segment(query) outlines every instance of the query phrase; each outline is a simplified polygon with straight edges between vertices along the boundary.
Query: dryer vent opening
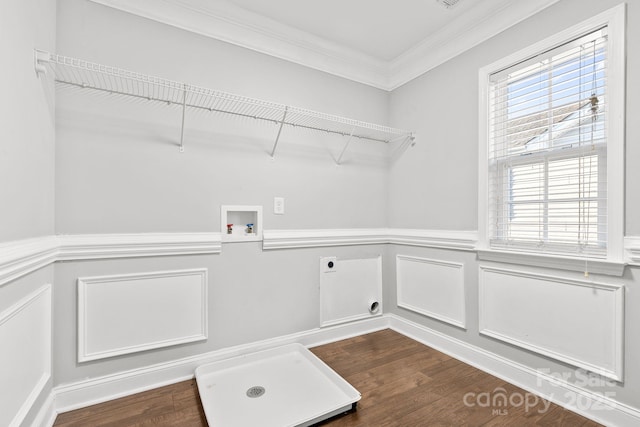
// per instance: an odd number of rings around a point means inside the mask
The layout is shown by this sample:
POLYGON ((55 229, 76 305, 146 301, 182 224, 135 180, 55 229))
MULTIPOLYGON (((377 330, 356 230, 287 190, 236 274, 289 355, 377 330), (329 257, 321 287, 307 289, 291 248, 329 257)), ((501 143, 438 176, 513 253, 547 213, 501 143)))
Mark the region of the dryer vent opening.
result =
POLYGON ((375 314, 378 312, 379 308, 379 302, 377 301, 373 301, 369 306, 369 311, 371 314, 375 314))

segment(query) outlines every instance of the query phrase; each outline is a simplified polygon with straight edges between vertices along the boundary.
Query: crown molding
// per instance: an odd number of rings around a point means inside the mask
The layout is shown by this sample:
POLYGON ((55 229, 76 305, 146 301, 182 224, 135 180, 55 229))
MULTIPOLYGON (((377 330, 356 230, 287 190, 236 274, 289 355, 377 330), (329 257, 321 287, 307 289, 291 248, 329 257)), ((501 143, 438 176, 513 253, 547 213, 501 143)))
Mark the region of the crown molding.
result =
POLYGON ((198 6, 179 0, 138 0, 134 2, 127 0, 90 0, 90 1, 185 30, 262 53, 344 78, 382 89, 389 90, 389 67, 388 63, 358 51, 277 22, 228 3, 222 7, 215 2, 203 3, 198 6))
POLYGON ((443 29, 429 38, 422 41, 390 62, 390 83, 391 91, 416 78, 430 70, 463 53, 559 1, 560 0, 548 0, 531 2, 508 0, 495 5, 488 13, 462 15, 452 21, 443 29))
POLYGON ((354 81, 388 91, 400 86, 557 2, 558 0, 540 0, 533 2, 506 0, 494 2, 494 7, 488 11, 478 11, 478 5, 473 12, 464 14, 453 20, 446 28, 415 46, 391 61, 385 61, 278 22, 229 3, 201 2, 195 5, 193 1, 177 0, 89 0, 96 3, 262 53, 354 81))

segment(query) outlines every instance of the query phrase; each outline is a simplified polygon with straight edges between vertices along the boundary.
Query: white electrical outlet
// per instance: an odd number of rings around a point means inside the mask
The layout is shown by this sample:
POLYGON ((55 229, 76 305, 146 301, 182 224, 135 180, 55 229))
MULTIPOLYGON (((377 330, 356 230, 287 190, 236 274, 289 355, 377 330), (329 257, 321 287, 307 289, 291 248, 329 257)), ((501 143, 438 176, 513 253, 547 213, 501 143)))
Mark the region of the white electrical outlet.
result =
POLYGON ((285 211, 284 201, 284 197, 274 197, 274 214, 283 215, 285 211))

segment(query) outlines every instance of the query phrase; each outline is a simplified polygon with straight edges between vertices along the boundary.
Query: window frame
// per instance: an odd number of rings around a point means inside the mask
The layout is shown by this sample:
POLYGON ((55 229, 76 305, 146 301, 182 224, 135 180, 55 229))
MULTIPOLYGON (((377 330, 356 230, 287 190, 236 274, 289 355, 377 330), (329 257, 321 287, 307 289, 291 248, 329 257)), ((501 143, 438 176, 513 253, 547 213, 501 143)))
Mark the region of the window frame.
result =
POLYGON ((602 269, 604 274, 623 274, 619 265, 624 263, 624 195, 625 79, 626 66, 625 55, 625 17, 626 5, 623 3, 517 52, 481 68, 479 72, 479 148, 478 251, 480 259, 538 265, 558 268, 559 260, 574 260, 566 263, 566 269, 598 272, 602 269), (491 238, 489 191, 489 160, 490 78, 492 74, 528 60, 533 57, 605 26, 607 27, 607 36, 608 74, 607 78, 608 120, 606 131, 607 148, 604 156, 606 160, 607 186, 607 246, 606 257, 601 260, 577 256, 559 255, 515 249, 504 251, 491 248, 491 238), (590 267, 585 267, 587 261, 590 267))

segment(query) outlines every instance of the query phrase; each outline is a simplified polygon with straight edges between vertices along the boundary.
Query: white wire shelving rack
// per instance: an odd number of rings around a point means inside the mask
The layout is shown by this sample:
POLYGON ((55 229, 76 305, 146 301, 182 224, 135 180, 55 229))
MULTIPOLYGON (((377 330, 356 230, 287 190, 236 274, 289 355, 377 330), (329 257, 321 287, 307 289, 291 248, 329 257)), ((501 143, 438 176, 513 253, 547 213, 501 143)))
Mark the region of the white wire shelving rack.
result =
POLYGON ((203 110, 269 122, 277 125, 277 132, 271 153, 271 158, 275 156, 283 127, 290 126, 348 137, 336 162, 340 163, 350 143, 356 139, 384 143, 398 142, 401 147, 415 144, 415 137, 412 132, 311 110, 238 95, 165 79, 62 55, 35 50, 35 68, 37 73, 52 73, 56 82, 60 84, 152 101, 182 106, 182 117, 180 143, 180 151, 184 151, 185 112, 190 109, 203 110))

